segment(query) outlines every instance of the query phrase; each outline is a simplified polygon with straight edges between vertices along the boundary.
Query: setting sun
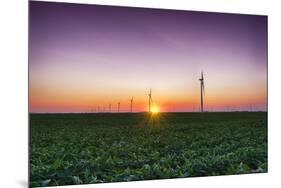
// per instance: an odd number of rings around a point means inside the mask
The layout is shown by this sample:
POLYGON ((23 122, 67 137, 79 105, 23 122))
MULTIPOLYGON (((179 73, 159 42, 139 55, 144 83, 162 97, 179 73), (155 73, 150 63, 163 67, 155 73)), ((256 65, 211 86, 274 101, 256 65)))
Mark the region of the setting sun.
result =
POLYGON ((153 114, 159 113, 160 111, 159 107, 157 106, 152 106, 151 111, 153 114))

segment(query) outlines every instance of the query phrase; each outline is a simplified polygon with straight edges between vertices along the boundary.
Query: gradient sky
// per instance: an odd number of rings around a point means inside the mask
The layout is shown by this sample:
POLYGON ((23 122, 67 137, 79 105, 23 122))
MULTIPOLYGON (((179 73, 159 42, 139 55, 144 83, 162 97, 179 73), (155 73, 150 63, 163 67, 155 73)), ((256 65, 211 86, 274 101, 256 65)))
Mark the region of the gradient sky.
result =
POLYGON ((31 112, 86 112, 98 107, 107 109, 110 102, 116 111, 117 103, 121 102, 121 111, 129 110, 129 99, 134 96, 134 111, 146 111, 148 107, 148 96, 149 88, 152 88, 153 102, 163 111, 189 111, 198 110, 200 102, 200 85, 199 80, 200 72, 204 70, 205 82, 205 105, 207 110, 221 110, 227 108, 235 110, 243 110, 251 108, 255 110, 267 110, 267 16, 262 16, 184 11, 118 7, 61 3, 39 2, 30 2, 29 51, 29 103, 31 112))

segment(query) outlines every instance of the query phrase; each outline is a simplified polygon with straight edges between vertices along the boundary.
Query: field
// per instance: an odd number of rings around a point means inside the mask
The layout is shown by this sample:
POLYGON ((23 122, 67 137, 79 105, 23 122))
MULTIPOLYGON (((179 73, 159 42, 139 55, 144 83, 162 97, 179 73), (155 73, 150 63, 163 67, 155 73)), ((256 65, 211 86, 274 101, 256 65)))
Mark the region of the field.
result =
POLYGON ((267 112, 234 112, 214 113, 160 113, 156 115, 149 115, 145 113, 118 113, 92 114, 30 114, 30 180, 31 186, 46 186, 110 182, 187 177, 222 175, 267 172, 267 112))

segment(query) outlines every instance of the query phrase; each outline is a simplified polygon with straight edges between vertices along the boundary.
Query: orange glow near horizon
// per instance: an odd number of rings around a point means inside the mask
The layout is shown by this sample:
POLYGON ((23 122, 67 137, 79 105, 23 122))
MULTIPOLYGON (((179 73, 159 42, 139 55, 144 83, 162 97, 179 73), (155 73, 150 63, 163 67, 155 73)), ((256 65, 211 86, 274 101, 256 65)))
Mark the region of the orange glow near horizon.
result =
MULTIPOLYGON (((144 88, 138 88, 137 85, 133 88, 113 88, 95 89, 84 87, 80 85, 62 84, 58 82, 42 82, 43 81, 39 79, 31 81, 29 90, 30 96, 30 112, 90 112, 107 111, 110 103, 112 106, 112 112, 117 112, 117 105, 120 101, 120 112, 130 112, 130 100, 132 96, 134 97, 133 110, 135 112, 141 112, 148 111, 148 90, 144 88)), ((254 107, 258 107, 258 109, 266 110, 267 102, 267 91, 266 82, 257 86, 247 88, 248 83, 235 83, 229 86, 223 81, 219 84, 214 82, 211 77, 206 82, 206 89, 204 99, 204 103, 205 109, 212 110, 223 110, 226 108, 233 108, 233 110, 246 110, 254 107)), ((198 111, 200 100, 199 95, 200 97, 199 83, 196 82, 186 86, 182 85, 176 87, 170 86, 153 87, 152 93, 153 99, 158 108, 161 106, 161 112, 178 111, 198 111)))
MULTIPOLYGON (((120 102, 120 112, 130 112, 130 98, 134 96, 133 108, 133 112, 141 112, 148 111, 148 100, 147 93, 138 91, 132 91, 133 95, 125 95, 122 93, 115 92, 116 94, 110 97, 111 93, 103 92, 99 92, 84 91, 83 95, 83 90, 74 92, 69 91, 65 92, 62 88, 59 90, 52 89, 51 86, 48 90, 40 89, 30 87, 30 106, 31 112, 43 112, 41 113, 50 112, 107 112, 110 103, 112 107, 112 112, 118 112, 118 102, 120 102)), ((232 108, 232 110, 248 110, 254 107, 258 107, 258 109, 265 109, 267 105, 266 102, 267 101, 266 88, 263 92, 249 91, 237 91, 232 93, 229 91, 222 92, 216 94, 210 89, 205 92, 204 103, 205 109, 210 111, 223 110, 227 108, 232 108)), ((197 90, 194 94, 180 93, 181 94, 167 93, 163 93, 156 90, 152 93, 154 102, 156 100, 157 106, 152 106, 152 111, 159 112, 161 106, 161 112, 178 111, 198 111, 200 102, 198 87, 197 90)))
MULTIPOLYGON (((122 86, 123 82, 118 83, 116 80, 114 85, 101 82, 100 87, 88 87, 89 83, 85 85, 77 83, 79 78, 74 81, 72 77, 68 77, 64 80, 53 80, 53 77, 46 79, 44 75, 42 76, 31 74, 31 78, 29 91, 30 95, 30 111, 40 113, 51 112, 57 112, 61 113, 66 112, 107 112, 110 103, 112 107, 112 112, 118 112, 117 107, 119 101, 120 103, 120 112, 130 112, 130 99, 134 96, 133 108, 133 112, 141 112, 148 111, 148 92, 150 87, 138 86, 138 84, 132 85, 132 88, 126 87, 116 87, 117 85, 122 86)), ((226 109, 239 110, 248 110, 254 108, 258 110, 267 110, 267 89, 266 78, 258 83, 254 83, 248 81, 240 82, 238 78, 232 85, 228 85, 226 81, 213 78, 206 74, 204 105, 205 109, 209 111, 222 111, 226 109)), ((191 81, 187 79, 183 81, 179 79, 179 85, 164 85, 155 83, 152 89, 152 96, 154 101, 158 108, 161 107, 161 112, 192 111, 199 111, 200 99, 200 94, 199 83, 194 77, 191 81)))

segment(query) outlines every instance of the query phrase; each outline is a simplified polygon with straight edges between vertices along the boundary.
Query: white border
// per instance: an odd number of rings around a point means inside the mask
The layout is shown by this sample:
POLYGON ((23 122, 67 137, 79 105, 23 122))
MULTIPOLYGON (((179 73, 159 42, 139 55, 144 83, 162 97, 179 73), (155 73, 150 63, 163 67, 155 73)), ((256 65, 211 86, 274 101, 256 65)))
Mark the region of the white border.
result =
MULTIPOLYGON (((72 186, 67 187, 84 187, 121 188, 134 187, 138 188, 149 187, 210 187, 223 188, 228 187, 232 188, 245 187, 275 187, 280 184, 278 180, 281 168, 280 141, 281 125, 279 111, 281 106, 280 101, 281 92, 280 87, 280 68, 281 64, 280 55, 281 15, 280 7, 277 0, 167 0, 77 0, 58 0, 55 2, 68 2, 92 4, 117 5, 127 6, 192 10, 218 12, 241 13, 269 15, 269 173, 265 174, 238 175, 228 176, 176 179, 145 181, 122 183, 114 183, 72 186)), ((0 56, 0 77, 0 111, 1 122, 0 127, 0 147, 1 151, 0 156, 0 187, 27 187, 27 135, 28 112, 27 93, 28 82, 27 75, 27 48, 28 37, 27 29, 28 19, 27 15, 28 11, 27 0, 9 0, 0 2, 0 43, 1 47, 0 56)))

